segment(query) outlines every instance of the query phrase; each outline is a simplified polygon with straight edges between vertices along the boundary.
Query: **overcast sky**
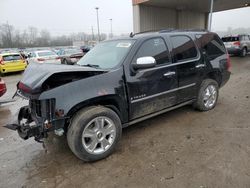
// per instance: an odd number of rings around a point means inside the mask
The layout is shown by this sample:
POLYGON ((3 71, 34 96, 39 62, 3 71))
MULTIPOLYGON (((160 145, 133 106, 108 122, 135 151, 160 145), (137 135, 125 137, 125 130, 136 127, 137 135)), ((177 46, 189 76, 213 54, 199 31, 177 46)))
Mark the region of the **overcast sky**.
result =
MULTIPOLYGON (((110 33, 110 18, 113 18, 113 30, 115 34, 128 33, 133 30, 132 7, 132 0, 0 0, 0 24, 8 22, 10 24, 21 30, 25 29, 30 26, 34 26, 40 29, 47 29, 54 35, 69 34, 75 32, 79 32, 83 31, 87 33, 91 33, 91 26, 93 26, 95 33, 97 32, 96 15, 95 6, 100 7, 99 13, 100 21, 100 29, 102 33, 110 33)), ((250 18, 250 7, 247 8, 239 9, 217 13, 214 14, 213 25, 213 30, 225 30, 229 27, 235 28, 240 27, 250 27, 249 16, 250 18)))

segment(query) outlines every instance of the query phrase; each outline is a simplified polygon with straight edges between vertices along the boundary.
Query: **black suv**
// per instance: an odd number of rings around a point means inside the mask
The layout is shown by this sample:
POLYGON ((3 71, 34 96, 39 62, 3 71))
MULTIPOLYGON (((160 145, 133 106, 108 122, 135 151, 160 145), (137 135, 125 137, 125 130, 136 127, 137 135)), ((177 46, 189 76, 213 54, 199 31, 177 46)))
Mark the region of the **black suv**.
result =
POLYGON ((29 100, 29 105, 21 108, 18 117, 18 121, 5 127, 18 131, 19 135, 24 139, 34 136, 37 141, 47 137, 48 131, 53 131, 58 135, 67 134, 68 145, 76 156, 85 161, 95 161, 106 157, 112 153, 121 137, 123 128, 152 117, 180 107, 191 104, 200 111, 207 111, 213 109, 218 101, 219 89, 230 79, 230 60, 223 43, 217 34, 204 31, 183 31, 171 30, 165 31, 136 34, 126 38, 111 40, 100 43, 88 53, 74 66, 43 64, 30 64, 26 70, 22 79, 18 84, 17 95, 29 100))

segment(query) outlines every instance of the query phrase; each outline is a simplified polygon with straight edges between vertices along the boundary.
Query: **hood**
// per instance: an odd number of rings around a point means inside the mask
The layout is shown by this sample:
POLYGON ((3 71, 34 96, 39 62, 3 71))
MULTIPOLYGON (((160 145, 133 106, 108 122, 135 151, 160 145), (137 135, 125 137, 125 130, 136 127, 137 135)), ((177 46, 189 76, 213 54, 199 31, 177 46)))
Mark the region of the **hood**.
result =
MULTIPOLYGON (((54 87, 60 86, 67 83, 78 80, 88 77, 96 75, 101 74, 108 71, 87 67, 83 67, 75 65, 68 65, 46 64, 39 64, 33 63, 29 65, 28 66, 24 73, 23 77, 20 82, 23 86, 28 88, 32 91, 38 93, 36 92, 41 92, 41 87, 43 86, 46 87, 42 89, 48 89, 54 87), (44 86, 44 84, 48 85, 44 86)), ((21 89, 22 91, 22 88, 18 88, 21 89)))

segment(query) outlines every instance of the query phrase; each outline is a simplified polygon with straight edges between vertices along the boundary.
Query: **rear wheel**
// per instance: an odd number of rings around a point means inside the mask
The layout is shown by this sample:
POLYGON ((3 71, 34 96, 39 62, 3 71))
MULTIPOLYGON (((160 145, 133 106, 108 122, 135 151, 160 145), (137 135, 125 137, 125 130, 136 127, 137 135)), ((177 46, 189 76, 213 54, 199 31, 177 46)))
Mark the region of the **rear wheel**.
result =
POLYGON ((247 48, 243 48, 240 55, 242 56, 240 57, 245 57, 247 54, 247 48))
POLYGON ((200 87, 200 88, 196 102, 194 103, 194 107, 199 110, 202 111, 207 111, 212 109, 216 106, 219 94, 219 88, 218 84, 215 80, 209 79, 207 79, 203 81, 200 87))
POLYGON ((85 161, 96 161, 104 158, 108 156, 113 152, 121 137, 122 131, 121 123, 119 117, 115 112, 108 108, 100 106, 101 107, 90 107, 82 110, 77 113, 73 118, 70 126, 68 130, 67 135, 68 144, 73 153, 79 158, 85 161))
POLYGON ((62 62, 62 64, 63 64, 67 65, 68 63, 66 59, 65 58, 62 62))

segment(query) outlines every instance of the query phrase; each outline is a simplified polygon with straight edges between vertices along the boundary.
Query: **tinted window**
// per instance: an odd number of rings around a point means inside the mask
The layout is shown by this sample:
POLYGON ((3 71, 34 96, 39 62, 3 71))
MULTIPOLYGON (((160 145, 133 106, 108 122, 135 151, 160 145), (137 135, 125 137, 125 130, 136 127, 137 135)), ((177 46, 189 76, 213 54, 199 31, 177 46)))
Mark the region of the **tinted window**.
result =
POLYGON ((196 58, 198 54, 194 43, 189 37, 185 36, 175 36, 171 37, 171 38, 173 46, 173 52, 175 56, 175 58, 177 62, 182 61, 188 60, 189 59, 196 58))
POLYGON ((222 40, 224 42, 232 42, 239 41, 239 37, 223 37, 222 40))
POLYGON ((21 60, 21 56, 18 54, 14 54, 12 55, 7 55, 3 56, 3 60, 6 61, 10 61, 21 60))
POLYGON ((148 40, 147 41, 143 43, 138 52, 137 51, 136 59, 141 57, 145 57, 150 56, 155 58, 158 65, 165 64, 170 62, 169 59, 169 53, 167 49, 166 45, 163 39, 161 38, 156 38, 148 40))
POLYGON ((198 39, 198 41, 201 46, 201 47, 206 54, 209 59, 214 59, 220 56, 225 54, 226 52, 226 50, 224 46, 222 41, 221 40, 217 35, 211 34, 206 34, 204 35, 196 35, 196 36, 198 39))

